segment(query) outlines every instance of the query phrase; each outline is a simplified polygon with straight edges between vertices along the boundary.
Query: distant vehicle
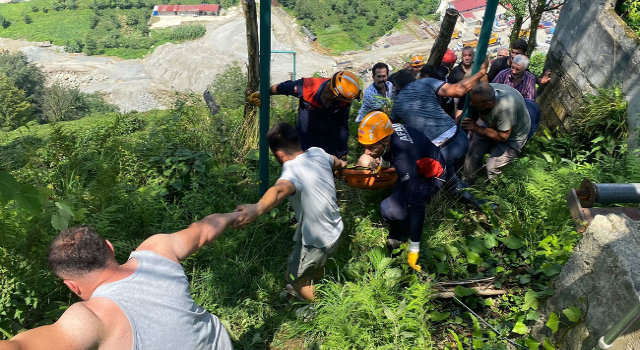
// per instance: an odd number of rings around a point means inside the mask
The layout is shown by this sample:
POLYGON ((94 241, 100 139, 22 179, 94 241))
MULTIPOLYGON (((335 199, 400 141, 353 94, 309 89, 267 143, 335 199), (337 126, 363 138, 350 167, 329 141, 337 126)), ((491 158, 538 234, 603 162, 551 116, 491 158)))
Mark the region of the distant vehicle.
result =
POLYGON ((454 29, 454 31, 451 37, 453 39, 457 39, 461 37, 462 35, 462 31, 458 29, 454 29))
POLYGON ((530 28, 526 28, 528 29, 521 29, 519 33, 519 38, 528 38, 530 35, 530 28))
POLYGON ((336 62, 338 63, 334 66, 340 69, 352 69, 353 67, 353 65, 351 61, 345 61, 341 62, 336 62))
POLYGON ((194 13, 193 16, 194 17, 199 17, 199 14, 198 13, 194 13))
POLYGON ((389 44, 387 44, 382 47, 387 48, 388 48, 392 45, 389 44))
MULTIPOLYGON (((472 39, 474 40, 469 40, 463 41, 458 43, 458 48, 462 48, 466 46, 475 47, 473 48, 477 47, 478 43, 478 39, 472 39)), ((496 45, 500 45, 501 41, 501 39, 494 33, 492 33, 490 38, 489 41, 489 46, 496 45)))

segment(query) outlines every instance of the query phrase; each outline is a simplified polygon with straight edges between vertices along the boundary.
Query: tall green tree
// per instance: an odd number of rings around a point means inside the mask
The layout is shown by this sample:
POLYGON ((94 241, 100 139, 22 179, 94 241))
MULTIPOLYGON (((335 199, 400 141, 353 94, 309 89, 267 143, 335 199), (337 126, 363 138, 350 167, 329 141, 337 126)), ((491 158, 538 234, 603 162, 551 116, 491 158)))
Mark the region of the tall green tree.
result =
POLYGON ((14 81, 5 74, 0 72, 0 128, 8 130, 14 129, 33 118, 32 106, 24 91, 17 87, 14 81))
POLYGON ((531 0, 500 0, 500 4, 508 10, 508 14, 514 15, 514 23, 509 36, 509 45, 519 38, 519 34, 522 28, 522 26, 527 15, 529 4, 531 0))
POLYGON ((8 77, 13 80, 18 88, 24 91, 27 97, 32 103, 36 101, 44 86, 45 77, 39 67, 29 62, 26 56, 21 52, 9 53, 11 52, 5 52, 0 55, 0 74, 4 73, 8 77))
POLYGON ((535 50, 537 42, 536 38, 538 26, 540 24, 542 17, 545 12, 557 9, 565 4, 566 0, 529 0, 529 10, 531 18, 531 29, 528 44, 528 49, 527 56, 531 57, 531 53, 535 50))

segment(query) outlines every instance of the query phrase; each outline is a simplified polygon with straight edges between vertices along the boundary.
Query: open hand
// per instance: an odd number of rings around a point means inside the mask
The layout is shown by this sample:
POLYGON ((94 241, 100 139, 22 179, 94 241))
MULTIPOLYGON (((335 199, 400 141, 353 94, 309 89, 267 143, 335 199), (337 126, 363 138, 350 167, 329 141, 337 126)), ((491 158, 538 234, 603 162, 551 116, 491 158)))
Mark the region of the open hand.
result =
POLYGON ((542 76, 540 81, 541 85, 545 85, 546 84, 551 80, 550 75, 551 71, 549 70, 545 72, 543 76, 542 76))

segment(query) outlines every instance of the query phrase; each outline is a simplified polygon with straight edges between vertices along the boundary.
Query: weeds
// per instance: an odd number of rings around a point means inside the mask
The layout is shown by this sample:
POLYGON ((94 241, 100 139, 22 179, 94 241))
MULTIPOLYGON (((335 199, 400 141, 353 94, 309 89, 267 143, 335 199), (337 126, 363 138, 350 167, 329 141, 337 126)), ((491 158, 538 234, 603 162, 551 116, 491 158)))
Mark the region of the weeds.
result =
MULTIPOLYGON (((506 336, 528 347, 543 347, 548 340, 529 337, 529 328, 540 316, 536 308, 552 292, 548 287, 579 242, 563 196, 585 176, 599 182, 638 182, 640 167, 637 158, 619 145, 618 128, 607 123, 598 124, 617 146, 601 152, 590 147, 592 140, 568 136, 554 137, 548 132, 529 142, 522 156, 505 169, 504 175, 476 194, 496 202, 500 209, 496 213, 473 210, 446 193, 428 205, 420 263, 427 274, 414 274, 405 264, 406 255, 391 259, 383 248, 387 232, 379 213, 379 204, 390 191, 358 191, 338 182, 338 198, 345 226, 338 251, 327 266, 326 277, 318 286, 319 299, 311 322, 297 320, 293 311, 300 306, 281 297, 287 257, 293 245, 292 210, 285 204, 241 231, 227 231, 221 239, 183 262, 196 301, 221 318, 238 349, 295 348, 360 349, 450 349, 457 348, 504 349, 506 336), (508 291, 504 295, 484 299, 461 287, 456 295, 500 332, 491 331, 453 301, 432 299, 435 280, 493 277, 495 287, 508 291)), ((74 300, 69 291, 48 272, 44 253, 56 232, 51 219, 56 215, 70 224, 89 223, 114 244, 117 261, 125 261, 130 251, 146 238, 158 232, 174 232, 212 212, 232 211, 237 204, 257 201, 257 157, 241 157, 239 137, 232 132, 241 124, 241 114, 225 109, 214 119, 203 104, 189 98, 179 101, 172 111, 106 115, 20 129, 0 135, 1 170, 9 172, 21 184, 29 183, 40 189, 48 204, 33 213, 23 209, 19 201, 5 200, 0 215, 0 330, 3 338, 24 329, 53 322, 74 300)), ((296 116, 289 100, 274 99, 272 122, 293 121, 296 116)), ((272 158, 270 172, 272 182, 278 177, 280 166, 272 158)), ((354 162, 360 147, 350 139, 350 162, 354 162)), ((559 316, 580 320, 576 309, 559 316)), ((596 105, 610 106, 614 104, 596 101, 596 105)))

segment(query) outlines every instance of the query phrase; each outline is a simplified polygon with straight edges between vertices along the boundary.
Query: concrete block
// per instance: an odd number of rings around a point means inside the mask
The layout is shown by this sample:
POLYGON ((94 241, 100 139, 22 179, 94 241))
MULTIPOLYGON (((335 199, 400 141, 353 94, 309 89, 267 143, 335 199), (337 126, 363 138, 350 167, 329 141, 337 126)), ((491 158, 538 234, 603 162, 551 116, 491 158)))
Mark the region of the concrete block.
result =
MULTIPOLYGON (((549 331, 544 325, 551 311, 560 316, 564 324, 554 336, 556 342, 568 328, 565 338, 559 348, 566 350, 593 349, 597 344, 598 339, 606 333, 608 329, 621 319, 640 297, 640 264, 638 264, 638 247, 640 247, 640 223, 631 220, 627 217, 610 214, 606 216, 598 215, 592 222, 554 283, 555 294, 544 303, 540 311, 543 316, 534 328, 534 334, 550 336, 549 331), (571 306, 582 307, 583 313, 586 305, 581 303, 581 297, 588 305, 588 311, 585 322, 569 329, 570 322, 563 316, 562 311, 571 306)), ((614 344, 615 349, 640 349, 634 346, 640 343, 640 321, 636 321, 614 344)))

